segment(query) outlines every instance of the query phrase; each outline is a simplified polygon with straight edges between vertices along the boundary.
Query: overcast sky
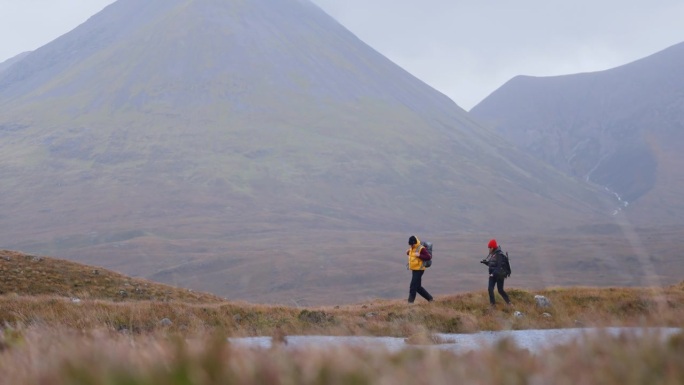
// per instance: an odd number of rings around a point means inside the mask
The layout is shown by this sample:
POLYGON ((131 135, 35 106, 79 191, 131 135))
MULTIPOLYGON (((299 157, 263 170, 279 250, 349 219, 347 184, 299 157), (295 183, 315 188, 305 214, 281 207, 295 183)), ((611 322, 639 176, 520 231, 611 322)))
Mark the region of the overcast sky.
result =
MULTIPOLYGON (((642 58, 684 41, 684 0, 430 0, 312 0, 319 6, 372 47, 417 77, 448 96, 466 110, 472 107, 508 80, 517 75, 547 76, 609 69, 642 58)), ((72 29, 114 0, 0 0, 0 62, 26 51, 36 49, 72 29)))

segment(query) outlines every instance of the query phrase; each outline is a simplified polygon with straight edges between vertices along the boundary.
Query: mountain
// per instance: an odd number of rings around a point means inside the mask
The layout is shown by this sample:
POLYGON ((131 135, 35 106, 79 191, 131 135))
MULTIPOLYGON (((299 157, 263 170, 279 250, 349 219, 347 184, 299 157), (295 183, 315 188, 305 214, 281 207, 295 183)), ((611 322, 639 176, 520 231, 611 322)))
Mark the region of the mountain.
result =
POLYGON ((307 0, 118 0, 69 33, 32 52, 0 73, 0 202, 0 244, 6 248, 73 259, 181 286, 207 290, 232 299, 282 301, 313 289, 351 301, 373 293, 358 282, 365 273, 382 283, 394 280, 385 267, 404 264, 403 248, 410 233, 431 234, 450 232, 535 232, 605 221, 617 204, 605 193, 565 175, 514 148, 448 99, 373 50, 307 0), (383 245, 357 254, 358 245, 369 242, 383 245), (329 271, 335 271, 335 279, 324 279, 329 271), (312 282, 304 278, 305 273, 316 275, 312 282))
POLYGON ((641 225, 684 224, 684 206, 678 191, 684 190, 684 170, 680 167, 684 160, 680 149, 684 143, 684 42, 642 59, 616 68, 598 72, 541 78, 520 76, 509 81, 472 109, 471 114, 509 140, 526 149, 534 156, 569 174, 603 186, 615 193, 627 204, 630 219, 641 225))
POLYGON ((27 51, 13 57, 1 63, 0 64, 0 72, 2 72, 8 68, 15 63, 21 60, 31 52, 27 51))

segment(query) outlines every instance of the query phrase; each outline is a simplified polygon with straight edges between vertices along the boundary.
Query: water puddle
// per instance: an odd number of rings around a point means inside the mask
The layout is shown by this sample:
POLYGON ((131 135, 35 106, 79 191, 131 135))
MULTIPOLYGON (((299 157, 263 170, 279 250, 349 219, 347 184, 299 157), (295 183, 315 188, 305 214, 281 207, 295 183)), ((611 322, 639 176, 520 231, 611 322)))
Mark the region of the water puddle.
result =
MULTIPOLYGON (((584 328, 562 329, 525 330, 482 332, 470 334, 453 334, 435 333, 445 343, 434 345, 419 345, 424 347, 448 350, 459 353, 475 350, 493 345, 505 338, 512 340, 519 347, 535 352, 558 345, 566 344, 572 341, 599 335, 606 334, 614 336, 627 335, 641 336, 650 335, 666 338, 683 331, 679 328, 641 328, 611 327, 609 328, 584 328)), ((406 343, 405 338, 386 337, 331 336, 286 336, 286 348, 332 348, 346 346, 397 351, 410 347, 418 346, 406 343)), ((248 337, 244 338, 228 338, 230 342, 236 346, 258 348, 270 348, 273 344, 271 337, 248 337)))

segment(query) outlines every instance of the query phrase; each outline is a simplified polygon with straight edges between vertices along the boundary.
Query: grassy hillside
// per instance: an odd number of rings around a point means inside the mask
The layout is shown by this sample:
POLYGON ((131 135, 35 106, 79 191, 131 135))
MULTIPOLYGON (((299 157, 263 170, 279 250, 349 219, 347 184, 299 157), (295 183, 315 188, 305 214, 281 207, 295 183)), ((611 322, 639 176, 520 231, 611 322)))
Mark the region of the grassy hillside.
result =
POLYGON ((84 265, 60 259, 36 256, 10 251, 0 250, 0 295, 13 296, 42 296, 65 297, 75 299, 105 300, 114 302, 143 300, 164 302, 179 301, 186 303, 213 303, 220 302, 222 298, 206 293, 199 293, 142 279, 132 278, 103 268, 84 265))
POLYGON ((684 313, 684 283, 663 288, 551 288, 535 291, 507 289, 515 306, 490 309, 486 292, 482 291, 453 295, 437 296, 435 302, 408 306, 404 300, 370 300, 363 303, 339 306, 307 307, 258 305, 220 299, 214 296, 127 277, 103 270, 49 258, 40 258, 9 252, 2 252, 0 259, 2 278, 0 289, 0 323, 30 326, 36 324, 58 328, 126 330, 145 333, 171 330, 186 334, 201 334, 219 332, 236 335, 310 334, 408 336, 423 331, 457 333, 489 330, 575 327, 579 325, 594 326, 644 325, 681 326, 684 313), (552 308, 538 308, 533 295, 544 295, 552 302, 552 308), (522 312, 525 317, 514 317, 514 311, 522 312))
MULTIPOLYGON (((83 257, 100 266, 113 266, 114 270, 130 275, 143 276, 155 281, 212 293, 230 299, 254 303, 311 306, 353 304, 377 298, 388 299, 406 298, 410 276, 405 267, 405 246, 409 234, 393 231, 330 231, 321 230, 289 234, 273 231, 244 236, 216 237, 209 241, 164 242, 149 236, 86 247, 83 257), (114 258, 110 251, 115 248, 132 252, 135 248, 146 250, 144 255, 135 254, 125 259, 114 258), (131 266, 125 262, 135 257, 137 265, 131 266), (172 267, 163 267, 164 261, 172 267)), ((677 248, 683 227, 636 229, 629 227, 595 225, 580 229, 580 236, 561 231, 554 235, 506 233, 417 233, 420 237, 435 242, 435 264, 426 275, 426 287, 435 295, 446 295, 483 289, 486 285, 486 268, 477 262, 485 256, 487 241, 494 235, 510 253, 514 266, 514 275, 508 285, 526 290, 539 289, 550 286, 667 286, 681 281, 684 270, 684 260, 670 251, 677 248)))
POLYGON ((612 336, 601 334, 590 341, 582 339, 535 354, 506 339, 491 348, 460 354, 422 346, 441 343, 435 332, 464 333, 486 330, 556 328, 587 326, 684 326, 684 282, 663 288, 551 288, 539 291, 509 290, 515 307, 490 309, 485 292, 438 296, 435 302, 410 305, 398 300, 377 300, 353 305, 309 308, 259 305, 228 301, 205 294, 131 278, 101 269, 55 259, 4 251, 0 253, 0 370, 0 384, 102 385, 205 384, 376 384, 452 383, 452 379, 474 384, 582 383, 587 384, 680 384, 684 378, 684 334, 673 335, 664 342, 657 334, 612 336), (416 347, 398 352, 341 347, 290 350, 286 345, 286 336, 304 334, 400 336, 416 347), (242 348, 226 343, 225 336, 271 336, 282 342, 269 349, 242 348), (542 294, 552 302, 550 307, 538 308, 533 295, 542 294), (120 290, 132 291, 131 295, 121 297, 120 290), (512 312, 519 311, 524 315, 517 318, 512 312), (129 288, 142 288, 143 294, 129 288), (77 292, 81 300, 73 300, 77 292))

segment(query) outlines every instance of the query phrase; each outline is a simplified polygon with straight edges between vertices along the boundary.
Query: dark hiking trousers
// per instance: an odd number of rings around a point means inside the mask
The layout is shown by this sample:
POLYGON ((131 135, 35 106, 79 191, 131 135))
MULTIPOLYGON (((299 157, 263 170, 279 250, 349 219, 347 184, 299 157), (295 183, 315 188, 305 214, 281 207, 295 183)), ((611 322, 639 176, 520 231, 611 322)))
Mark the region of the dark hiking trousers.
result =
POLYGON ((507 304, 510 304, 510 300, 507 294, 504 290, 504 278, 498 278, 490 276, 489 278, 488 289, 490 304, 493 305, 495 304, 494 289, 495 284, 499 293, 507 304))
POLYGON ((416 297, 416 293, 420 294, 424 298, 429 301, 433 301, 433 297, 427 292, 427 290, 422 287, 422 277, 424 273, 424 270, 412 270, 412 279, 411 279, 409 295, 408 300, 409 303, 413 303, 416 297))

